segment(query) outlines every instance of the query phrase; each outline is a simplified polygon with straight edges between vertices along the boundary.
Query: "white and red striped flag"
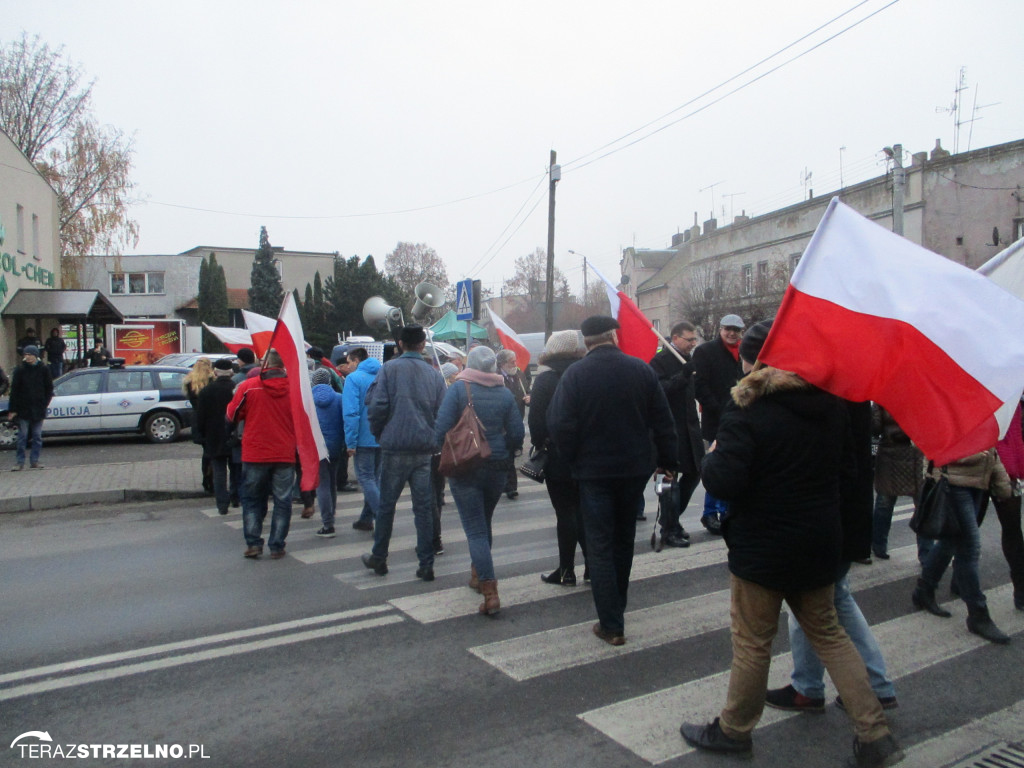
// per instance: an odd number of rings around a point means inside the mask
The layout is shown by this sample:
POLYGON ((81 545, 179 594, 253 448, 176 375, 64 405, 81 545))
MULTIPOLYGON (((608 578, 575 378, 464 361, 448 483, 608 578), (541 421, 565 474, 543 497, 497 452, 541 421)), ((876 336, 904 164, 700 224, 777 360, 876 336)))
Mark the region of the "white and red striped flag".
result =
POLYGON ((588 265, 592 270, 604 282, 610 306, 610 315, 618 321, 620 328, 617 332, 619 347, 623 352, 647 362, 653 358, 658 348, 659 338, 653 328, 653 324, 648 320, 630 298, 623 292, 618 290, 589 260, 588 265))
POLYGON ((252 338, 248 330, 240 328, 228 327, 213 327, 203 322, 203 326, 214 336, 233 354, 237 354, 240 349, 244 347, 253 348, 253 343, 252 338))
POLYGON ((977 272, 984 275, 998 285, 1019 298, 1024 299, 1024 238, 1021 238, 978 268, 977 272))
POLYGON ((251 335, 252 347, 257 358, 262 358, 271 345, 270 340, 274 333, 278 322, 274 319, 243 309, 242 314, 247 328, 251 335))
POLYGON ((511 350, 515 353, 517 365, 521 370, 526 370, 530 361, 530 353, 517 334, 488 305, 490 317, 503 348, 511 350))
POLYGON ((769 365, 791 371, 829 392, 854 401, 873 400, 886 408, 927 457, 942 465, 993 446, 1005 432, 1024 387, 1024 338, 1016 331, 1024 326, 1024 303, 978 273, 931 252, 875 224, 833 198, 796 269, 759 359, 769 365))
POLYGON ((289 398, 298 453, 302 470, 301 491, 311 491, 317 487, 319 479, 319 462, 330 457, 321 431, 312 394, 309 373, 306 361, 305 347, 300 318, 292 295, 289 291, 285 296, 273 333, 267 348, 273 347, 279 354, 286 370, 289 387, 289 398))

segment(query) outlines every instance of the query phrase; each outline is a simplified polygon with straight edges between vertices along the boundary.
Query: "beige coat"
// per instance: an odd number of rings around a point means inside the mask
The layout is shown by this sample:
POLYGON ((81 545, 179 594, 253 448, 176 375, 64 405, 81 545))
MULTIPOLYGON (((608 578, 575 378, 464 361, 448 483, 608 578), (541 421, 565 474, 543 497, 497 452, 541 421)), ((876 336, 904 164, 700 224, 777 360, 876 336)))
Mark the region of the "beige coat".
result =
POLYGON ((934 467, 930 476, 937 481, 941 474, 941 469, 946 469, 950 485, 988 490, 996 499, 1009 498, 1012 494, 1011 482, 1007 473, 994 447, 985 451, 965 457, 942 468, 934 467))

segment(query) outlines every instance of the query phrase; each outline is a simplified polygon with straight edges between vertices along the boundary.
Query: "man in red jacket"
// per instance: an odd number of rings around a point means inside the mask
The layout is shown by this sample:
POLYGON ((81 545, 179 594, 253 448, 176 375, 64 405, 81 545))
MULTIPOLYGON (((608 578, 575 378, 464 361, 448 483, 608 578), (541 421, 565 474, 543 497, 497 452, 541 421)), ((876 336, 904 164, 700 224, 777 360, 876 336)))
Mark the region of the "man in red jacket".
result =
POLYGON ((268 543, 272 560, 285 556, 285 542, 291 519, 291 495, 296 457, 296 439, 288 394, 287 374, 277 350, 271 349, 267 353, 265 366, 261 374, 247 380, 238 386, 226 412, 227 418, 236 423, 244 421, 242 444, 243 479, 241 493, 243 528, 247 546, 245 558, 258 558, 263 552, 262 526, 268 510, 267 496, 273 494, 274 506, 268 543))

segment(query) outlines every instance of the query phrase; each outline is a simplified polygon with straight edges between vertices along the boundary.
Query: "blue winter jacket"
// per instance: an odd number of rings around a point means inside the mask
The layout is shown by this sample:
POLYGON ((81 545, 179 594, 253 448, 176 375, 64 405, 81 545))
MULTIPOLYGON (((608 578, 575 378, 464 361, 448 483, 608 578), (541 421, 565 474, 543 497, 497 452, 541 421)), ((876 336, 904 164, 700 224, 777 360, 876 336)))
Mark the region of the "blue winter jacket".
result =
POLYGON ((408 453, 434 453, 434 426, 438 409, 445 394, 444 378, 424 360, 422 355, 416 352, 406 352, 382 365, 367 401, 367 414, 371 430, 384 451, 408 453))
POLYGON ((356 369, 346 377, 343 393, 345 442, 348 449, 380 447, 371 431, 365 404, 366 394, 373 383, 382 364, 375 358, 370 357, 360 363, 356 369))
POLYGON ((313 398, 321 430, 331 458, 336 459, 345 451, 343 410, 342 395, 338 393, 328 384, 318 384, 312 388, 313 398))
MULTIPOLYGON (((484 428, 486 437, 491 448, 491 460, 505 459, 522 448, 525 431, 522 417, 511 392, 501 382, 491 387, 472 382, 470 386, 475 411, 484 428)), ((438 449, 443 445, 445 435, 458 421, 468 401, 466 382, 457 379, 449 388, 439 411, 434 430, 435 441, 438 449)))

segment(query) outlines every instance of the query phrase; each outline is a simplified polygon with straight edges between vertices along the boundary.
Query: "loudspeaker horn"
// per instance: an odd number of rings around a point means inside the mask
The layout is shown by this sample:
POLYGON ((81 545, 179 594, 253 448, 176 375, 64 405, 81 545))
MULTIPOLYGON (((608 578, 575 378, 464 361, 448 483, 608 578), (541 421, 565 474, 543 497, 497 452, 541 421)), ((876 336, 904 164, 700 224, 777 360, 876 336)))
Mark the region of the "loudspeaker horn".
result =
POLYGON ((399 308, 389 305, 382 296, 373 296, 364 303, 362 313, 364 322, 371 327, 389 325, 402 326, 402 314, 399 308))
POLYGON ((442 306, 445 301, 444 296, 444 292, 439 286, 426 282, 421 282, 415 287, 414 292, 416 299, 415 303, 412 309, 412 317, 418 321, 421 321, 429 317, 431 311, 442 306))

